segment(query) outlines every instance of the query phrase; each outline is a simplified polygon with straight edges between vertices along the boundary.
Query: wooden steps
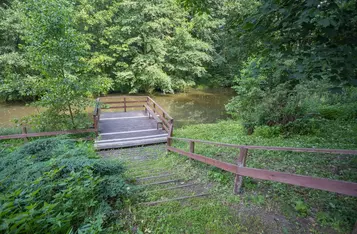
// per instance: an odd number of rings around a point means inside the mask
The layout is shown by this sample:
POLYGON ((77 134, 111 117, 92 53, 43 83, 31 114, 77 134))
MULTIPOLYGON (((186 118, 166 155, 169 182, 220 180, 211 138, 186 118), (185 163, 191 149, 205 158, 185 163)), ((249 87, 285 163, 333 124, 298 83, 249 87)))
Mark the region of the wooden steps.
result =
POLYGON ((95 141, 94 145, 97 150, 110 149, 129 147, 163 143, 167 142, 168 133, 164 130, 158 128, 158 118, 149 118, 149 114, 144 111, 132 111, 130 112, 110 112, 102 113, 99 122, 99 135, 95 141))

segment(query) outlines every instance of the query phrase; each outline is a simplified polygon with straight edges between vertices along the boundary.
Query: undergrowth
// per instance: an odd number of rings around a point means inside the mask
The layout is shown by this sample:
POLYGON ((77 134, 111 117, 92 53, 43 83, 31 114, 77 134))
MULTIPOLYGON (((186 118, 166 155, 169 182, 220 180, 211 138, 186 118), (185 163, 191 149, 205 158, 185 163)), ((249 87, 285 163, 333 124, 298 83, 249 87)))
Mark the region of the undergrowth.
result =
POLYGON ((126 181, 124 175, 124 168, 119 161, 105 160, 98 157, 90 144, 74 141, 65 137, 38 139, 20 147, 4 148, 0 153, 0 232, 6 233, 91 233, 108 232, 121 229, 116 223, 115 218, 131 195, 130 185, 126 181))

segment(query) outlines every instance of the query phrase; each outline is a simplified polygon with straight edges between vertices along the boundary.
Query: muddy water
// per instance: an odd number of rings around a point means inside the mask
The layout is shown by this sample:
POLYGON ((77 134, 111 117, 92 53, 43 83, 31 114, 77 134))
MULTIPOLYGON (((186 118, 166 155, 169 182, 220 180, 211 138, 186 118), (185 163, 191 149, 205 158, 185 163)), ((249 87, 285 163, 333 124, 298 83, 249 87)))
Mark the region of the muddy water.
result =
MULTIPOLYGON (((233 97, 234 93, 229 89, 191 89, 184 93, 164 95, 152 95, 153 99, 167 111, 175 120, 175 126, 177 127, 188 124, 201 123, 211 123, 228 117, 225 111, 224 105, 233 97)), ((15 103, 8 104, 4 103, 0 103, 0 127, 14 126, 13 119, 20 118, 37 113, 37 108, 29 106, 23 103, 15 103)), ((117 95, 110 95, 111 97, 115 97, 117 95)), ((91 108, 87 111, 92 111, 91 108)))
POLYGON ((175 120, 175 126, 179 127, 183 125, 199 123, 210 123, 215 122, 219 120, 226 119, 228 116, 225 110, 225 106, 233 96, 235 94, 229 89, 217 89, 195 90, 193 89, 188 92, 170 95, 157 95, 152 98, 169 113, 175 120))

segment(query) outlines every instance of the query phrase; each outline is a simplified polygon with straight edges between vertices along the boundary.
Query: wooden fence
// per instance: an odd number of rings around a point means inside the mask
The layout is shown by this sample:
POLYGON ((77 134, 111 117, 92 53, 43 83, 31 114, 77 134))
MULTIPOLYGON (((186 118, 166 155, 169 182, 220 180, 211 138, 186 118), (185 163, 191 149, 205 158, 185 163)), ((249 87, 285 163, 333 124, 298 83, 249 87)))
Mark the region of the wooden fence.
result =
MULTIPOLYGON (((170 137, 173 135, 174 119, 158 104, 149 96, 121 96, 117 97, 113 97, 112 99, 120 99, 113 101, 102 101, 101 103, 99 99, 97 99, 99 113, 99 115, 94 112, 93 118, 99 120, 100 112, 101 109, 123 109, 124 112, 128 112, 128 108, 150 108, 153 113, 157 114, 158 118, 163 122, 162 126, 168 133, 170 137), (114 104, 120 104, 118 105, 112 105, 114 104), (107 104, 110 107, 106 107, 107 104)), ((96 123, 95 127, 96 129, 97 124, 96 123)), ((106 97, 109 98, 111 97, 106 97)))
POLYGON ((26 141, 31 137, 35 137, 52 136, 61 135, 74 134, 78 134, 96 132, 96 130, 94 129, 87 129, 69 130, 61 131, 47 132, 27 133, 26 127, 23 127, 23 133, 21 134, 6 135, 0 136, 0 140, 17 139, 24 139, 24 141, 26 141))
POLYGON ((287 173, 246 167, 247 154, 249 149, 280 151, 306 152, 317 153, 341 154, 348 155, 357 155, 357 150, 324 149, 306 148, 278 147, 260 146, 240 145, 228 144, 199 140, 182 138, 168 137, 168 143, 167 150, 173 152, 186 156, 190 158, 216 167, 235 174, 234 191, 235 194, 239 193, 243 182, 243 176, 246 176, 258 179, 273 181, 305 187, 323 190, 351 196, 357 196, 357 183, 313 177, 287 173), (235 148, 239 149, 239 153, 237 156, 237 164, 233 164, 221 161, 198 154, 195 153, 195 143, 199 143, 212 145, 235 148), (189 143, 189 152, 176 148, 172 147, 172 140, 184 141, 189 143))

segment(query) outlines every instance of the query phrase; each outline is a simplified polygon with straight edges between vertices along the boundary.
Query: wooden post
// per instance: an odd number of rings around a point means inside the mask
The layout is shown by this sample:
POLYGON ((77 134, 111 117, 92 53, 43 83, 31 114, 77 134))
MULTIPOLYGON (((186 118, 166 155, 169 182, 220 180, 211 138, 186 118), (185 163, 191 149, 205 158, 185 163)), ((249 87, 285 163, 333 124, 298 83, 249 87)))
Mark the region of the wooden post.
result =
MULTIPOLYGON (((246 158, 248 150, 248 149, 242 147, 240 150, 239 156, 237 160, 237 172, 239 172, 239 168, 244 167, 245 167, 246 163, 246 158)), ((243 176, 236 174, 234 184, 234 191, 233 189, 234 194, 236 194, 240 193, 241 188, 243 183, 243 176)))
MULTIPOLYGON (((26 126, 22 126, 22 134, 27 134, 27 130, 26 126)), ((26 136, 24 139, 24 142, 28 142, 28 138, 26 136)))
POLYGON ((190 146, 190 153, 194 153, 194 150, 195 142, 191 141, 189 142, 190 146))
POLYGON ((96 136, 98 136, 98 129, 97 122, 98 124, 97 119, 97 115, 93 115, 93 126, 95 130, 96 136))
POLYGON ((153 112, 156 113, 156 104, 157 103, 153 102, 153 112))
POLYGON ((127 112, 126 107, 126 97, 124 97, 124 112, 127 112))

